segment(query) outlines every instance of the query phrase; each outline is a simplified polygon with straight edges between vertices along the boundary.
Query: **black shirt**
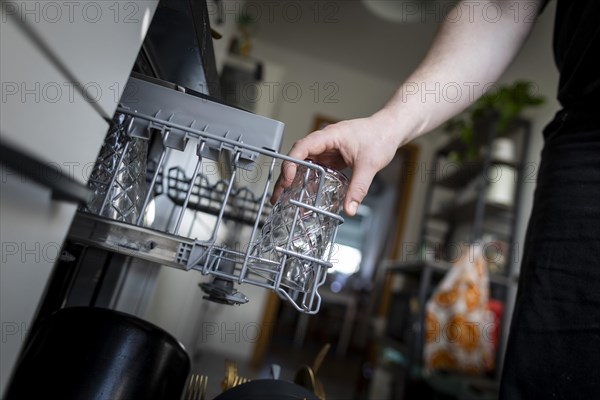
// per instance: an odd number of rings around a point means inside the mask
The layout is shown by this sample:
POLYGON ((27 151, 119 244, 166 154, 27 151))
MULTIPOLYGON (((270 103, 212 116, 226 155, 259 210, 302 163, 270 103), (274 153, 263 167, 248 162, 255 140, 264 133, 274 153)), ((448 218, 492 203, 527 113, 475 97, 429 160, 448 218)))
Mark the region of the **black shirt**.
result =
POLYGON ((553 44, 555 61, 560 73, 560 78, 558 90, 558 100, 566 110, 581 111, 590 111, 600 116, 600 0, 557 0, 557 5, 553 44))

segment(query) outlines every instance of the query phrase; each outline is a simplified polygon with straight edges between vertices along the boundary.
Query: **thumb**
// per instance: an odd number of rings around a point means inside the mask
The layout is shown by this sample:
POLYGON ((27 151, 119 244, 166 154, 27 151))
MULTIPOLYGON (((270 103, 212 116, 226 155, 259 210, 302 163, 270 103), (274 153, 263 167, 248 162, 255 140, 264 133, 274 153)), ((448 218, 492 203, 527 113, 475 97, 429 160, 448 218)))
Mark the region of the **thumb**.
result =
POLYGON ((377 170, 366 167, 357 167, 353 171, 352 177, 344 203, 344 211, 349 216, 354 216, 360 204, 366 195, 377 170))

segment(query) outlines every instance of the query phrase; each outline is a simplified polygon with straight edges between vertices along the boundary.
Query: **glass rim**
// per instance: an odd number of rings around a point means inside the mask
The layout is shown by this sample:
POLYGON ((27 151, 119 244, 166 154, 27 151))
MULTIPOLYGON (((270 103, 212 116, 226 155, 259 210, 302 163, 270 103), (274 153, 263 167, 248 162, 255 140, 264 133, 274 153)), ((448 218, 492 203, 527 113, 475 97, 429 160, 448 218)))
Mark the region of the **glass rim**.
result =
POLYGON ((318 162, 312 159, 306 159, 305 161, 310 162, 308 163, 314 164, 321 167, 325 170, 326 173, 333 175, 339 179, 343 184, 348 185, 350 180, 349 179, 347 175, 341 171, 337 169, 332 168, 320 162, 318 162))

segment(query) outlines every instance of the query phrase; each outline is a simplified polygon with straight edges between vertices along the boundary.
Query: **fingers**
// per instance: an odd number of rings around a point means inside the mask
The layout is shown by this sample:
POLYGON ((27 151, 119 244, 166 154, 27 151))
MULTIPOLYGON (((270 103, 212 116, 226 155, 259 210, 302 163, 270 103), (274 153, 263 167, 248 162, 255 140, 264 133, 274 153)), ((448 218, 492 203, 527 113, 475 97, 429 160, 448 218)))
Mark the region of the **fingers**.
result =
POLYGON ((354 216, 360 204, 366 195, 376 173, 378 170, 367 165, 356 164, 344 203, 344 211, 349 216, 354 216))
MULTIPOLYGON (((296 172, 297 166, 295 163, 287 161, 283 161, 280 174, 274 186, 273 192, 270 200, 271 204, 275 204, 280 195, 283 190, 291 185, 293 181, 296 172)), ((301 158, 302 160, 305 158, 301 158)))
POLYGON ((270 199, 271 204, 275 203, 283 190, 291 185, 294 179, 296 173, 297 165, 292 162, 284 161, 281 168, 281 172, 274 186, 274 190, 270 199))
POLYGON ((334 130, 325 131, 320 129, 320 131, 316 131, 296 142, 288 154, 291 157, 296 159, 303 160, 311 156, 318 156, 334 148, 334 130))
MULTIPOLYGON (((311 156, 317 156, 332 148, 332 140, 331 135, 326 134, 322 131, 317 131, 296 142, 288 154, 291 157, 300 160, 304 160, 311 156)), ((271 197, 270 202, 274 204, 283 190, 291 185, 296 174, 297 164, 288 161, 284 161, 281 168, 281 172, 274 186, 273 193, 271 197)))
MULTIPOLYGON (((371 137, 366 133, 372 130, 372 123, 366 119, 354 119, 327 126, 324 130, 317 131, 296 142, 288 154, 292 158, 302 160, 309 158, 320 163, 339 170, 350 166, 353 170, 353 175, 344 202, 344 211, 349 216, 354 216, 359 206, 365 197, 376 173, 391 160, 397 148, 385 139, 391 135, 380 135, 376 137, 371 137)), ((297 165, 292 162, 283 162, 281 173, 275 185, 271 201, 275 202, 283 190, 291 185, 294 179, 297 165)))

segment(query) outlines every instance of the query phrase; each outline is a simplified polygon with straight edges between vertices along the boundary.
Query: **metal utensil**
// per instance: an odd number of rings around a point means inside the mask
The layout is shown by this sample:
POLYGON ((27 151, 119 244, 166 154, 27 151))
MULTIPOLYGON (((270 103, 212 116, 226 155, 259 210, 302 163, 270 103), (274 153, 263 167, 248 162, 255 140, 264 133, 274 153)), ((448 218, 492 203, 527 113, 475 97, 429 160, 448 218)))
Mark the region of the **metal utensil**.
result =
POLYGON ((205 400, 207 385, 208 377, 203 375, 193 374, 190 378, 185 398, 188 400, 205 400))
POLYGON ((237 376, 237 365, 234 361, 226 360, 225 363, 225 376, 221 384, 222 391, 225 391, 233 387, 237 376))
POLYGON ((294 377, 294 383, 301 386, 314 393, 315 393, 315 376, 312 368, 304 364, 296 373, 294 377))
POLYGON ((320 380, 316 376, 316 375, 331 346, 328 342, 321 350, 318 354, 313 364, 314 383, 315 393, 319 398, 321 400, 325 400, 326 396, 325 397, 325 392, 322 384, 320 380))
POLYGON ((314 393, 299 385, 284 379, 258 379, 243 384, 226 391, 218 395, 214 400, 266 399, 291 400, 318 400, 318 398, 314 393))
POLYGON ((304 365, 296 372, 294 379, 294 383, 304 387, 317 395, 320 400, 325 400, 325 393, 321 382, 316 378, 316 374, 331 346, 328 343, 320 350, 315 359, 312 367, 304 365))
POLYGON ((312 368, 315 374, 317 373, 329 350, 331 346, 328 342, 320 351, 317 355, 313 364, 312 368))
POLYGON ((246 383, 250 381, 249 379, 244 377, 236 376, 234 380, 234 382, 232 387, 235 387, 246 383))
POLYGON ((250 382, 250 379, 238 375, 238 371, 237 364, 233 361, 227 360, 225 363, 225 376, 221 384, 222 391, 224 392, 237 386, 245 383, 250 382))

